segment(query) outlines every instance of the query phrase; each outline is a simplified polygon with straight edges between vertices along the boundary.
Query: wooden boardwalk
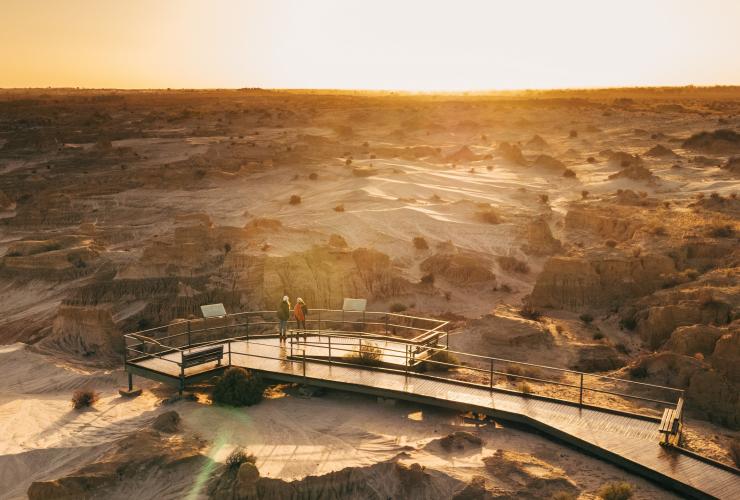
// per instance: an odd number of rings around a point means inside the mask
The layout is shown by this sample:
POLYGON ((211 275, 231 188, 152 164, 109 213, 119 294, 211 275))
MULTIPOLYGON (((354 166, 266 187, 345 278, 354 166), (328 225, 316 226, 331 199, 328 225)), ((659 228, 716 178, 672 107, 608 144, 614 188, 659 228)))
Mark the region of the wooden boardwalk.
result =
MULTIPOLYGON (((504 420, 525 424, 683 494, 695 498, 740 499, 740 476, 736 471, 677 449, 659 446, 659 421, 655 419, 550 400, 426 377, 413 372, 381 371, 370 368, 307 360, 304 364, 298 352, 290 353, 290 343, 281 343, 275 338, 248 342, 240 341, 224 342, 225 364, 253 369, 272 379, 291 382, 304 382, 312 385, 406 400, 464 411, 473 411, 504 420)), ((162 356, 128 361, 126 370, 137 375, 176 383, 180 382, 179 351, 162 356)), ((194 381, 214 374, 219 368, 215 362, 186 369, 184 374, 186 381, 194 381)), ((309 351, 307 357, 316 354, 309 351)))

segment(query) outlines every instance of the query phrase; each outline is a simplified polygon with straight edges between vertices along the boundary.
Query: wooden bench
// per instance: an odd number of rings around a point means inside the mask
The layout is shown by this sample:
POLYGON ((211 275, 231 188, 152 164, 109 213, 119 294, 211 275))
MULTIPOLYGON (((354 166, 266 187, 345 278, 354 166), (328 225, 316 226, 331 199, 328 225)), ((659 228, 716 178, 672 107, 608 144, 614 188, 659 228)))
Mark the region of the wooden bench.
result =
POLYGON ((219 345, 217 346, 209 347, 182 353, 182 365, 183 369, 213 361, 217 361, 219 367, 223 358, 223 345, 219 345))
POLYGON ((679 444, 680 436, 682 428, 684 398, 679 398, 676 408, 672 409, 665 408, 659 428, 659 432, 664 435, 661 441, 661 445, 671 446, 675 446, 679 444))

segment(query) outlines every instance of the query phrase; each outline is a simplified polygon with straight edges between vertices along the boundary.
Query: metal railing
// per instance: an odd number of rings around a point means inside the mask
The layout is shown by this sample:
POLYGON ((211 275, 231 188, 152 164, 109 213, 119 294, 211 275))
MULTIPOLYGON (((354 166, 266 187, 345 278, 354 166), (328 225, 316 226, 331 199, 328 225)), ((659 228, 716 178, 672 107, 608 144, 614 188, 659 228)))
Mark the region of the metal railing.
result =
POLYGON ((321 309, 311 311, 312 317, 306 321, 308 329, 297 332, 294 327, 288 339, 290 350, 282 349, 275 355, 232 353, 232 343, 241 342, 251 345, 281 349, 275 341, 277 322, 274 311, 260 311, 235 314, 207 320, 188 320, 125 335, 125 363, 135 364, 139 360, 155 358, 177 365, 183 381, 186 375, 179 356, 171 354, 202 346, 223 343, 231 365, 232 354, 262 357, 293 363, 302 363, 305 377, 307 362, 326 363, 339 366, 361 366, 365 368, 446 381, 462 385, 556 401, 583 407, 592 407, 657 419, 664 408, 675 408, 684 390, 573 370, 450 350, 447 321, 380 312, 350 313, 345 311, 321 309))

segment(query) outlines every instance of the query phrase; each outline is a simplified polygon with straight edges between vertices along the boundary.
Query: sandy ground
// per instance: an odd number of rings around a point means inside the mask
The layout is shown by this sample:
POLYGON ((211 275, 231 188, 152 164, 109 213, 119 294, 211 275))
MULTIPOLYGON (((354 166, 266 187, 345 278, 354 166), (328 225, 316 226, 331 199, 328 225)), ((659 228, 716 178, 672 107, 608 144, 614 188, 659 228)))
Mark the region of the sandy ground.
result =
MULTIPOLYGON (((0 427, 4 430, 0 437, 0 484, 4 485, 0 498, 7 499, 23 498, 31 481, 56 479, 97 458, 111 442, 148 425, 161 412, 174 409, 182 416, 184 432, 202 437, 210 443, 205 453, 217 462, 222 462, 235 447, 242 447, 256 456, 261 475, 288 480, 322 474, 352 466, 367 466, 406 452, 405 463, 417 462, 465 481, 483 470, 481 459, 499 449, 528 453, 559 467, 588 495, 605 482, 628 479, 636 488, 637 498, 673 498, 669 494, 647 482, 600 461, 531 433, 499 424, 477 428, 456 413, 402 402, 378 402, 373 398, 335 392, 320 397, 304 398, 292 390, 276 391, 272 397, 253 407, 237 409, 212 406, 206 403, 182 401, 162 406, 162 397, 173 391, 151 383, 140 398, 127 399, 117 396, 116 387, 125 381, 121 371, 89 371, 62 364, 47 356, 35 353, 20 343, 0 348, 0 362, 6 375, 0 381, 0 427), (450 456, 425 445, 456 430, 475 431, 484 441, 484 447, 462 456, 450 456), (94 387, 101 392, 101 400, 88 411, 73 411, 69 400, 71 392, 78 387, 94 387)), ((168 493, 149 489, 146 479, 137 486, 128 485, 126 491, 140 498, 176 498, 171 491, 188 492, 188 498, 204 497, 202 476, 211 473, 210 469, 193 476, 193 470, 169 478, 168 493)))

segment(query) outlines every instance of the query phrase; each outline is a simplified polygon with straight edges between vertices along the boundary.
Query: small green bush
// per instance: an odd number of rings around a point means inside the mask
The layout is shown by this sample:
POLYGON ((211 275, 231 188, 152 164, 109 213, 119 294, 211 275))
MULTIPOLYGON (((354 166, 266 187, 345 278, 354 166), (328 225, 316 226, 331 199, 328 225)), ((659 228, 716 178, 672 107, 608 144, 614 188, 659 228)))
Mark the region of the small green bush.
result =
POLYGON ((240 448, 236 448, 230 453, 225 462, 228 468, 233 469, 238 469, 242 464, 247 463, 256 464, 256 458, 253 454, 249 454, 240 448))
POLYGON ((422 237, 418 236, 413 238, 413 244, 416 249, 421 250, 427 250, 429 247, 427 241, 422 237))
POLYGON ((600 331, 596 331, 593 335, 593 339, 596 340, 601 340, 605 337, 603 333, 600 331))
POLYGON ((525 305, 519 312, 520 316, 526 319, 537 321, 541 320, 541 312, 535 309, 529 305, 525 305))
POLYGON ((604 485, 599 489, 597 494, 599 498, 606 500, 627 500, 633 496, 633 489, 632 485, 626 482, 612 482, 604 485))
POLYGON ((643 379, 647 377, 648 373, 647 368, 643 365, 638 365, 630 368, 629 371, 630 376, 634 379, 643 379))
POLYGON ((99 394, 91 389, 81 389, 74 392, 72 398, 72 402, 74 409, 81 409, 91 407, 99 398, 99 394))
POLYGON ((455 355, 446 350, 436 350, 428 359, 435 362, 425 361, 422 366, 423 370, 436 371, 447 371, 456 369, 456 367, 448 365, 460 365, 460 360, 455 355), (446 364, 439 364, 441 363, 448 363, 446 364))
POLYGON ((260 402, 263 396, 264 386, 260 376, 242 368, 232 367, 226 370, 223 376, 219 377, 215 385, 212 398, 215 403, 232 406, 250 406, 260 402))
POLYGON ((380 348, 372 342, 364 342, 360 347, 358 351, 355 351, 344 356, 345 360, 350 363, 371 366, 377 366, 381 365, 382 352, 380 348))
POLYGON ((407 310, 408 309, 406 305, 402 303, 394 303, 389 306, 389 311, 393 313, 399 313, 407 310))
POLYGON ((625 329, 623 330, 633 331, 637 326, 637 322, 636 318, 632 317, 628 317, 620 320, 620 328, 625 329))
POLYGON ((584 323, 588 325, 588 324, 592 323, 594 319, 592 315, 588 313, 584 313, 579 316, 579 319, 584 323))
POLYGON ((289 204, 294 205, 300 204, 301 202, 302 201, 300 196, 296 195, 291 195, 289 202, 289 204))

